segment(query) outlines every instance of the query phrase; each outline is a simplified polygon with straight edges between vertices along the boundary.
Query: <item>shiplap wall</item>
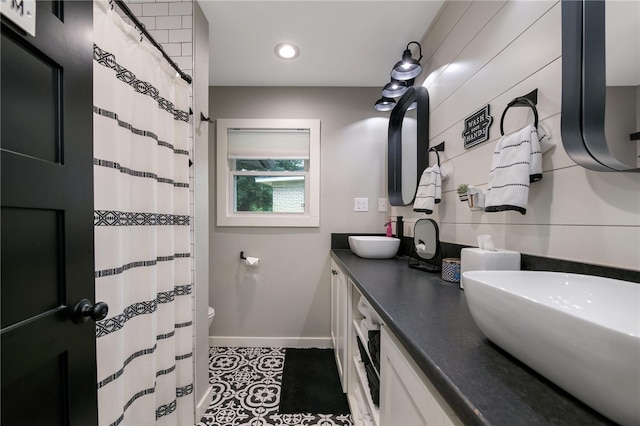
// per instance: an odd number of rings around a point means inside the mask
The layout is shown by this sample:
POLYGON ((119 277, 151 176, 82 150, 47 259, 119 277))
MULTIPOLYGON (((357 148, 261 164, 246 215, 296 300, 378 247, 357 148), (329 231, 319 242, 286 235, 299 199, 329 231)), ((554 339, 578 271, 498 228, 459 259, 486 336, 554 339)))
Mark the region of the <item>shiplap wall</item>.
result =
MULTIPOLYGON (((425 69, 422 75, 430 96, 430 140, 432 145, 446 140, 446 150, 440 156, 449 177, 443 184, 443 200, 431 217, 439 223, 441 240, 466 245, 477 245, 476 237, 480 234, 492 234, 498 248, 516 250, 522 253, 636 270, 640 270, 640 174, 593 172, 576 165, 563 150, 560 132, 562 54, 561 49, 561 4, 556 1, 449 1, 444 7, 435 23, 422 41, 425 69), (531 185, 526 216, 515 212, 488 213, 470 210, 466 204, 459 201, 455 190, 458 184, 465 183, 486 190, 493 149, 500 137, 500 117, 509 100, 538 88, 538 112, 541 125, 550 131, 555 147, 543 156, 543 180, 531 185), (463 119, 488 103, 494 120, 490 130, 490 140, 470 149, 464 149, 461 135, 464 128, 463 119)), ((510 108, 505 120, 505 133, 514 132, 534 120, 529 108, 510 108)), ((427 216, 412 211, 411 206, 392 209, 393 215, 403 215, 407 220, 405 233, 410 235, 414 220, 427 216)), ((434 154, 430 154, 431 165, 435 160, 434 154)))

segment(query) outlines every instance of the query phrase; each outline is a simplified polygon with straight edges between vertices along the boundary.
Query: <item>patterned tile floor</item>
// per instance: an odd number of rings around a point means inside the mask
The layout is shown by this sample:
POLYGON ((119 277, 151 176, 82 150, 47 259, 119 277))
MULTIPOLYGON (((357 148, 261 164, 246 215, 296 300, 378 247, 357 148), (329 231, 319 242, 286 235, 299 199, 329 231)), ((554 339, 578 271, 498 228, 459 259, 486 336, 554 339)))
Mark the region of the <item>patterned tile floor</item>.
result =
POLYGON ((213 387, 214 397, 203 417, 196 426, 239 426, 243 425, 258 426, 284 425, 291 426, 343 426, 352 425, 351 415, 332 415, 311 413, 297 414, 278 414, 282 376, 285 356, 285 350, 280 348, 225 348, 211 347, 209 358, 209 382, 213 387))

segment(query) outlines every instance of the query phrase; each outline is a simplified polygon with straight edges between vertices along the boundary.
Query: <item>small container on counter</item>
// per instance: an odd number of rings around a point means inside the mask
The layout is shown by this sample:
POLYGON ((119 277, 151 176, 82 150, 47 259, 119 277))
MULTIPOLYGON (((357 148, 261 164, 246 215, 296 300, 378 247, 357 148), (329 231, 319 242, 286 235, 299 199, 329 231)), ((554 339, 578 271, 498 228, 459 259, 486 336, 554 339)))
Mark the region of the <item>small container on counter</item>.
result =
POLYGON ((444 258, 442 261, 442 279, 449 282, 456 283, 460 283, 461 263, 460 258, 444 258))

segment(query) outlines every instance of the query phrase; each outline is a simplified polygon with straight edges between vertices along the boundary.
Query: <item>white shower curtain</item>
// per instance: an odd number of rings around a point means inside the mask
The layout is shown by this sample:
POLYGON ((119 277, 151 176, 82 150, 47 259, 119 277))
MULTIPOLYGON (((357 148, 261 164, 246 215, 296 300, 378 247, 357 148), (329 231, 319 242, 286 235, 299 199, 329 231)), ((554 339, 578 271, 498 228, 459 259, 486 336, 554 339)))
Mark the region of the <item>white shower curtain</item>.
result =
POLYGON ((159 51, 145 40, 141 42, 138 32, 122 20, 105 0, 95 0, 94 5, 94 210, 96 300, 108 302, 109 316, 96 324, 99 425, 194 425, 192 302, 189 214, 189 126, 189 87, 164 60, 159 51))

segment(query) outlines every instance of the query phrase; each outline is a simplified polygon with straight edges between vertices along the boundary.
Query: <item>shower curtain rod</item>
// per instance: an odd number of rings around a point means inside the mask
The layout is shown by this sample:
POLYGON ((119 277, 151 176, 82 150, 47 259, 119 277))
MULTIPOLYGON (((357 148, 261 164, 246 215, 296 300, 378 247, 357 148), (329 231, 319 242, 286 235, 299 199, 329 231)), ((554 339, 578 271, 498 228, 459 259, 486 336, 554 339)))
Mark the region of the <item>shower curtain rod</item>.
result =
POLYGON ((161 52, 163 56, 169 63, 178 73, 183 80, 190 84, 192 83, 192 77, 182 71, 179 67, 166 53, 163 48, 147 31, 144 26, 130 9, 124 2, 123 0, 110 0, 111 4, 115 3, 119 6, 122 11, 129 17, 134 24, 137 29, 161 52))

